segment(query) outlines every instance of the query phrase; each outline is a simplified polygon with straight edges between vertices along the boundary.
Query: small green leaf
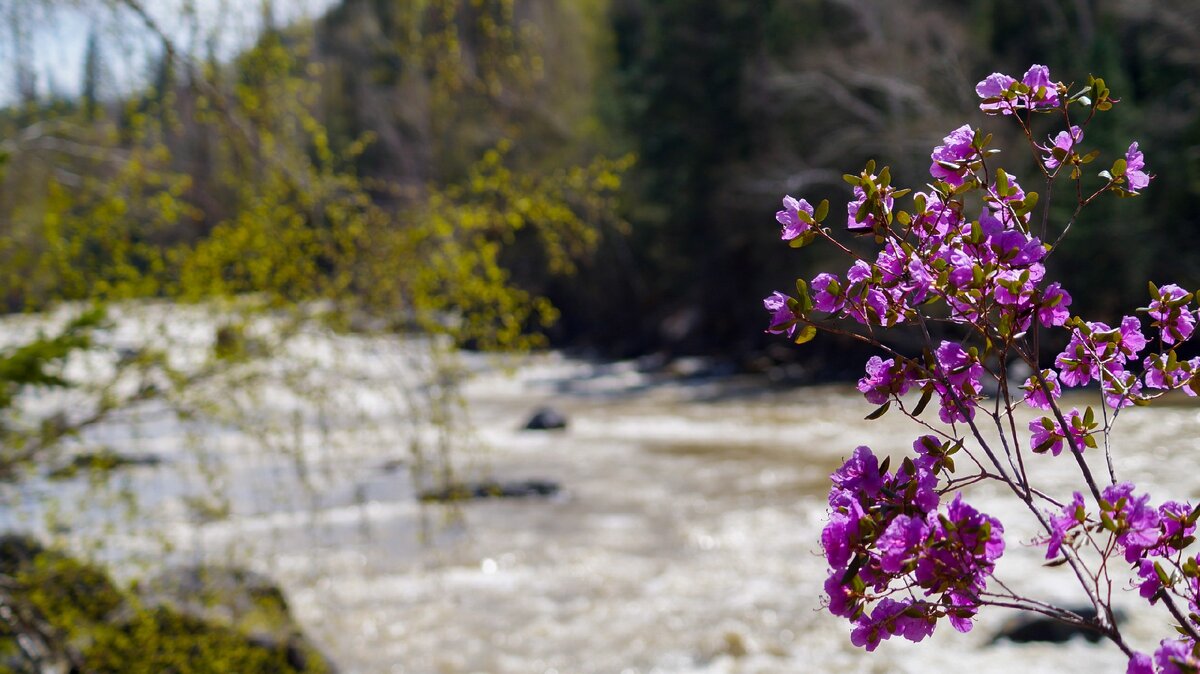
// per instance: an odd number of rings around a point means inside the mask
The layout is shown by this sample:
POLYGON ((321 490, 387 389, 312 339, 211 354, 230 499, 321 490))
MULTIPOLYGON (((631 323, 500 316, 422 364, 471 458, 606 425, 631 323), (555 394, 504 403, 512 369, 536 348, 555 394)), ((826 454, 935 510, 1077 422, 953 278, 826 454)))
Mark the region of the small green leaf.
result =
POLYGON ((1154 561, 1154 570, 1160 581, 1164 586, 1170 585, 1171 581, 1170 577, 1163 568, 1158 561, 1154 561))
POLYGON ((807 324, 802 326, 798 329, 794 340, 796 344, 803 344, 813 340, 817 334, 817 330, 812 324, 807 324))
POLYGON ((823 199, 817 207, 813 216, 814 220, 819 223, 824 221, 828 214, 830 206, 828 199, 823 199))
POLYGON ((917 405, 914 409, 912 413, 914 417, 920 416, 931 400, 933 392, 932 388, 924 390, 924 391, 917 405))
POLYGON ((866 420, 873 420, 877 419, 881 417, 890 409, 891 401, 888 401, 865 417, 866 420))

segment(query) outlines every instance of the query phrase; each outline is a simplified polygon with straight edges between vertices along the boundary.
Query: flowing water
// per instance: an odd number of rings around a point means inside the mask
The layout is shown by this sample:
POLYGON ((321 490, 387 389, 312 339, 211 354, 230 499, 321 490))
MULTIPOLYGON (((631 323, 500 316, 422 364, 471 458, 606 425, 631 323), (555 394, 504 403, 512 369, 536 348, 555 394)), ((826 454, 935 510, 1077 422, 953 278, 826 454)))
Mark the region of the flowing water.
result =
MULTIPOLYGON (((302 348, 329 365, 330 386, 316 409, 270 387, 244 405, 259 419, 281 422, 253 441, 235 424, 179 417, 152 404, 88 431, 79 446, 100 444, 161 456, 161 466, 127 468, 102 482, 29 480, 6 515, 8 525, 34 528, 80 548, 90 539, 92 553, 129 576, 180 561, 233 562, 270 574, 283 585, 298 620, 346 672, 466 673, 471 672, 1007 672, 1124 672, 1125 661, 1115 647, 1075 639, 1062 645, 989 643, 1011 614, 1001 609, 984 610, 968 635, 943 625, 927 643, 886 642, 870 655, 850 646, 848 625, 819 609, 826 568, 817 540, 825 517, 828 474, 860 443, 887 454, 906 451, 919 430, 896 414, 864 422, 872 407, 844 385, 778 391, 756 379, 677 377, 640 373, 633 363, 593 364, 552 354, 527 358, 506 370, 487 357, 468 356, 462 388, 477 432, 456 458, 461 477, 556 480, 563 490, 552 498, 480 500, 448 506, 417 503, 406 448, 413 430, 377 384, 410 379, 411 348, 397 342, 314 336, 302 348), (540 405, 553 405, 570 419, 566 431, 522 431, 524 419, 540 405), (216 507, 203 501, 214 489, 226 496, 216 507)), ((1195 434, 1200 411, 1187 405, 1124 411, 1115 438, 1121 476, 1151 490, 1157 499, 1200 497, 1195 434)), ((1012 587, 1040 599, 1077 603, 1084 597, 1065 568, 1042 569, 1044 548, 1029 544, 1037 531, 998 487, 980 486, 967 493, 972 504, 1004 520, 1008 548, 997 573, 1012 587)), ((1116 589, 1132 641, 1144 650, 1169 633, 1166 620, 1121 586, 1116 589)), ((1072 484, 1075 468, 1066 457, 1036 456, 1033 471, 1047 488, 1072 484)), ((1102 455, 1094 454, 1092 468, 1103 474, 1102 455)))

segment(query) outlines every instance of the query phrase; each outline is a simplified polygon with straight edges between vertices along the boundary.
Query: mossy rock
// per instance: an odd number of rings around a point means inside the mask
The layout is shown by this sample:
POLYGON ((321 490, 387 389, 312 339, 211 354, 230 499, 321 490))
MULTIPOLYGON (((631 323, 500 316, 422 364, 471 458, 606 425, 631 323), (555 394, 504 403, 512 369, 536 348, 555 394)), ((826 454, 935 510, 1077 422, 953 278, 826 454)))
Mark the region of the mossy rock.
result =
POLYGON ((45 548, 32 538, 12 534, 0 536, 0 602, 6 610, 0 616, 0 673, 29 674, 51 672, 78 674, 221 674, 238 671, 268 674, 331 674, 335 668, 303 637, 288 612, 281 592, 259 575, 252 578, 254 589, 245 593, 258 611, 246 611, 241 603, 228 613, 242 615, 243 621, 226 621, 192 611, 193 606, 165 600, 152 601, 117 587, 101 568, 45 548), (252 622, 260 626, 254 630, 241 629, 252 622), (270 621, 275 630, 261 628, 270 621))

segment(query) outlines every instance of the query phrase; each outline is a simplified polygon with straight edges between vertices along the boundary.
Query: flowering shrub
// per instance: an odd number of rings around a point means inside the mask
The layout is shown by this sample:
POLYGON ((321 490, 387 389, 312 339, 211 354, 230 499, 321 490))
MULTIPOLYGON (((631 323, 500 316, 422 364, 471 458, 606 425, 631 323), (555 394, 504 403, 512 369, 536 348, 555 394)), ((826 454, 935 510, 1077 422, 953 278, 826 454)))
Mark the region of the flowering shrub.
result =
POLYGON ((829 518, 821 540, 830 571, 825 586, 829 611, 852 622, 851 642, 870 651, 893 635, 920 642, 944 619, 966 633, 980 607, 994 605, 1030 610, 1101 633, 1129 656, 1129 674, 1200 672, 1200 563, 1191 551, 1200 507, 1171 501, 1155 504, 1131 483, 1118 481, 1107 438, 1122 408, 1146 404, 1174 389, 1194 397, 1200 389, 1200 359, 1180 360, 1175 350, 1195 333, 1194 295, 1177 285, 1150 286, 1149 305, 1122 318, 1116 326, 1071 316, 1069 291, 1047 278, 1045 262, 1056 251, 1084 207, 1105 196, 1133 197, 1152 181, 1136 141, 1095 178, 1085 168, 1101 156, 1084 145, 1085 132, 1096 115, 1117 103, 1102 79, 1090 77, 1079 89, 1053 80, 1046 66, 1034 65, 1020 79, 996 73, 977 84, 981 111, 1016 122, 1025 136, 1048 195, 1057 183, 1068 182, 1076 204, 1068 222, 1053 227, 1046 204, 997 164, 991 136, 966 124, 952 131, 931 153, 931 182, 920 192, 894 187, 889 170, 869 162, 861 174, 844 176, 855 194, 848 207, 846 232, 871 237, 879 249, 873 259, 858 254, 824 225, 830 207, 787 196, 777 216, 784 240, 796 248, 821 240, 839 249, 851 261, 845 273, 797 280, 795 295, 775 292, 763 302, 772 315, 768 330, 804 343, 823 331, 852 336, 885 352, 869 359, 857 388, 877 409, 867 417, 876 419, 895 407, 927 430, 895 469, 863 445, 832 476, 829 518), (1080 583, 1097 612, 1092 618, 1014 593, 992 575, 1005 546, 1003 523, 966 503, 960 489, 982 481, 997 481, 1026 506, 1045 532, 1039 538, 1051 566, 1065 566, 1080 583), (1163 641, 1153 657, 1133 650, 1123 638, 1112 609, 1113 574, 1126 567, 1140 596, 1168 611, 1180 635, 1163 641), (1031 478, 1032 453, 1076 464, 1082 489, 1065 498, 1042 491, 1031 478), (885 329, 901 326, 916 330, 925 343, 922 353, 903 354, 880 339, 885 329), (1090 385, 1099 388, 1099 404, 1078 409, 1059 404, 1064 390, 1090 385), (1049 330, 1063 331, 1067 346, 1043 370, 1042 336, 1049 330), (1064 129, 1041 141, 1030 128, 1035 114, 1052 116, 1064 129), (1108 474, 1097 477, 1082 456, 1103 451, 1108 474), (1007 379, 1013 363, 1024 363, 1033 374, 1017 387, 1007 379), (1022 405, 1043 413, 1029 424, 1014 420, 1022 405), (940 424, 921 416, 936 399, 940 424), (846 328, 842 318, 866 327, 846 328))

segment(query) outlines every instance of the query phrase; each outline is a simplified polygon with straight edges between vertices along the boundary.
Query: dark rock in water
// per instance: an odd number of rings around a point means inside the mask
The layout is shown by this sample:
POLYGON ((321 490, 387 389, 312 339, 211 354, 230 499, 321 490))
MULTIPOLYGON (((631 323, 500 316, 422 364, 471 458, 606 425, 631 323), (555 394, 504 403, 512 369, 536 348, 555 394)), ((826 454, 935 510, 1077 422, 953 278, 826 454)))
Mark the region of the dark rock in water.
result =
POLYGON ((0 535, 0 571, 7 579, 4 590, 5 614, 0 620, 0 671, 27 674, 58 672, 213 674, 221 672, 249 672, 277 674, 311 674, 335 672, 331 664, 303 639, 288 612, 281 591, 260 575, 237 571, 201 575, 194 573, 166 574, 146 586, 162 588, 160 593, 140 598, 118 587, 101 567, 80 561, 64 553, 46 548, 32 537, 16 534, 0 535), (250 590, 228 590, 231 601, 223 601, 217 588, 241 582, 250 590), (194 610, 196 604, 211 600, 213 608, 206 611, 194 610), (171 601, 168 588, 174 586, 181 601, 171 601), (274 625, 275 633, 263 625, 274 625), (241 616, 240 624, 231 616, 241 616))
POLYGON ((98 451, 81 453, 73 457, 69 463, 58 467, 50 471, 47 476, 52 479, 68 479, 76 476, 82 471, 88 471, 102 473, 127 467, 142 466, 159 466, 162 462, 161 457, 151 454, 125 454, 106 448, 98 451))
MULTIPOLYGON (((1066 623, 1040 614, 1024 614, 1010 620, 992 639, 993 643, 1002 639, 1008 639, 1017 643, 1040 642, 1060 643, 1065 642, 1078 635, 1094 643, 1102 639, 1102 634, 1095 629, 1066 623)), ((1094 619, 1097 613, 1092 606, 1077 606, 1066 608, 1086 619, 1094 619)), ((1125 613, 1115 610, 1115 617, 1118 623, 1123 622, 1125 613)))
POLYGON ((422 491, 419 496, 421 501, 444 503, 476 499, 503 498, 552 497, 560 491, 559 484, 546 480, 526 480, 506 482, 486 481, 454 484, 440 489, 422 491))
POLYGON ((565 429, 567 425, 567 420, 565 416, 553 408, 549 407, 543 407, 538 409, 525 425, 525 430, 552 430, 565 429))

